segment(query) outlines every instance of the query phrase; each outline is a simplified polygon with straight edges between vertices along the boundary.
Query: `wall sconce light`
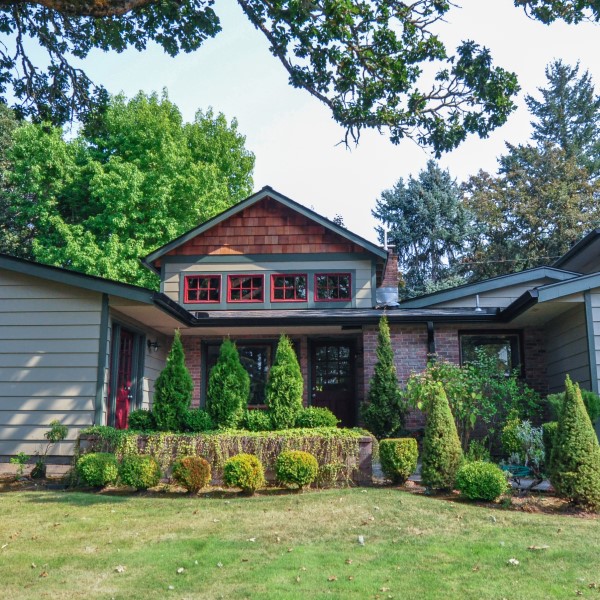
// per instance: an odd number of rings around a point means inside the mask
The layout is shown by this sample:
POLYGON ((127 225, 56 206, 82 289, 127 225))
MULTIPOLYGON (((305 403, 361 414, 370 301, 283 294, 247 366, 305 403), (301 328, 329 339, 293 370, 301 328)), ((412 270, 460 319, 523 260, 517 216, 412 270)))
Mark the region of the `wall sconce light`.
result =
POLYGON ((153 341, 149 340, 148 339, 147 344, 148 349, 154 352, 157 352, 160 346, 159 345, 157 340, 153 341))

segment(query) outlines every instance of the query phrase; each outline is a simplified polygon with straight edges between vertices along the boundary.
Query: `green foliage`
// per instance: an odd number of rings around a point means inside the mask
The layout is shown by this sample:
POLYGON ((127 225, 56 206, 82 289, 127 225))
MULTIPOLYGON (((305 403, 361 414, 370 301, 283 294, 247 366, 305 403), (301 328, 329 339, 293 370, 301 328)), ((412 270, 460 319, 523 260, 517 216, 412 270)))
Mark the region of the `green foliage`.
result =
POLYGON ((185 354, 178 329, 175 334, 172 346, 167 359, 166 365, 159 375, 155 382, 152 412, 158 429, 164 431, 180 431, 185 412, 189 409, 193 391, 193 381, 185 363, 185 354))
POLYGON ((25 466, 30 458, 25 452, 19 452, 14 456, 10 458, 10 464, 17 465, 17 476, 19 477, 23 476, 25 466))
POLYGON ((269 412, 261 409, 245 410, 241 423, 241 427, 253 432, 264 431, 269 431, 273 430, 273 426, 269 412))
POLYGON ((206 409, 216 426, 223 428, 237 427, 243 416, 243 412, 247 405, 250 392, 250 378, 240 361, 239 354, 235 344, 227 337, 221 344, 217 362, 210 372, 208 382, 207 391, 206 409))
POLYGON ((461 466, 456 475, 456 487, 461 493, 465 497, 471 500, 494 501, 509 490, 509 485, 507 481, 506 475, 497 465, 487 462, 477 461, 475 462, 467 462, 461 466))
POLYGON ((313 455, 307 452, 295 450, 289 450, 281 453, 277 458, 275 465, 275 471, 277 479, 280 483, 289 486, 297 486, 298 490, 309 485, 317 478, 319 467, 317 460, 313 455))
POLYGON ((210 431, 216 428, 210 416, 206 410, 198 408, 199 409, 188 409, 183 412, 181 423, 182 430, 186 432, 194 433, 210 431))
POLYGON ((193 122, 185 124, 178 108, 164 96, 139 94, 130 100, 118 96, 111 98, 107 107, 73 137, 45 125, 25 124, 15 132, 13 144, 9 152, 10 168, 7 172, 12 194, 10 217, 25 235, 34 238, 31 251, 36 261, 156 289, 159 279, 139 262, 140 258, 229 207, 252 191, 253 155, 244 148, 245 138, 238 133, 235 120, 229 125, 223 115, 198 112, 193 122))
POLYGON ((558 421, 550 421, 542 424, 542 436, 546 460, 548 462, 551 460, 555 437, 558 429, 558 421))
POLYGON ((257 456, 245 453, 241 453, 231 458, 225 462, 223 473, 223 479, 225 484, 229 487, 239 487, 245 494, 253 495, 255 491, 265 485, 264 471, 262 463, 257 456))
POLYGON ((123 458, 119 467, 119 478, 124 484, 135 488, 139 490, 144 490, 158 485, 161 477, 161 470, 158 462, 154 457, 147 455, 128 455, 123 458))
MULTIPOLYGON (((580 390, 583 401, 590 420, 595 423, 600 415, 600 396, 592 391, 586 390, 580 390)), ((565 392, 547 395, 547 401, 550 411, 550 415, 553 420, 557 420, 561 412, 565 397, 565 392)))
POLYGON ((266 402, 274 428, 281 429, 293 427, 297 416, 303 409, 303 403, 302 399, 304 383, 300 367, 294 349, 290 340, 287 336, 281 335, 278 344, 274 361, 269 371, 266 389, 266 402))
POLYGON ((195 494, 210 483, 212 475, 210 465, 204 458, 197 456, 187 456, 176 461, 173 466, 172 476, 175 481, 189 492, 195 494))
POLYGON ((535 477, 539 479, 542 477, 541 472, 546 457, 545 453, 542 427, 534 427, 529 420, 523 420, 511 425, 511 435, 513 439, 515 449, 509 456, 509 460, 511 464, 524 465, 528 467, 532 470, 535 477))
POLYGON ((521 419, 519 418, 518 413, 512 412, 509 416, 502 430, 501 439, 502 446, 504 453, 504 455, 508 457, 514 454, 518 454, 521 450, 521 444, 518 438, 517 431, 521 423, 521 419))
POLYGON ((474 461, 490 462, 492 461, 490 452, 485 443, 485 439, 483 440, 479 440, 471 439, 466 453, 464 457, 467 462, 476 462, 474 461))
POLYGON ((130 411, 128 418, 128 426, 130 430, 144 432, 156 431, 156 422, 153 413, 147 410, 141 409, 130 411))
POLYGON ((578 384, 573 385, 568 375, 565 382, 565 397, 556 432, 550 462, 550 480, 557 493, 573 502, 587 507, 593 510, 600 510, 600 448, 597 437, 583 403, 578 384))
MULTIPOLYGON (((470 233, 469 215, 463 205, 459 187, 447 171, 442 170, 435 161, 429 161, 425 170, 421 171, 416 179, 411 176, 407 182, 401 178, 392 189, 383 192, 371 214, 388 229, 387 239, 399 252, 399 265, 403 280, 403 285, 400 290, 402 297, 406 298, 422 294, 456 275, 456 269, 466 249, 466 241, 470 233)), ((383 243, 384 227, 378 227, 379 240, 383 243)), ((465 282, 453 280, 456 285, 465 282)))
POLYGON ((336 427, 340 422, 333 412, 327 408, 310 406, 302 409, 296 416, 295 427, 300 428, 329 427, 336 427))
POLYGON ((422 452, 422 482, 428 489, 451 489, 454 484, 455 476, 463 458, 462 450, 446 394, 441 382, 432 382, 429 386, 429 400, 427 406, 427 417, 422 452))
POLYGON ((417 441, 413 438, 400 438, 398 439, 385 439, 380 441, 379 446, 379 454, 382 470, 386 477, 396 484, 404 484, 410 475, 415 471, 417 466, 418 452, 417 441))
POLYGON ((398 381, 387 316, 383 315, 379 322, 378 341, 376 352, 377 358, 373 376, 370 381, 369 390, 366 403, 361 406, 361 416, 366 428, 370 431, 379 439, 393 436, 403 426, 406 409, 398 381))
POLYGON ((116 482, 119 474, 117 460, 113 453, 96 452, 86 454, 78 458, 76 465, 76 471, 79 478, 87 485, 95 487, 103 487, 116 482))
POLYGON ((68 434, 68 427, 64 425, 58 420, 55 419, 50 422, 50 429, 45 432, 44 436, 48 441, 50 446, 64 440, 68 434))

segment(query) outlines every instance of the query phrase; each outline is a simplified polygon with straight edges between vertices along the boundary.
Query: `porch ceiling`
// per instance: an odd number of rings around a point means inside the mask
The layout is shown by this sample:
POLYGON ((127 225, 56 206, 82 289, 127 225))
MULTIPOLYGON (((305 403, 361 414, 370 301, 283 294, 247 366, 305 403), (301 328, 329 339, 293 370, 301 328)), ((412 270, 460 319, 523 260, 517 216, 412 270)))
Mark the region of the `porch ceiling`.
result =
POLYGON ((543 302, 534 304, 533 306, 509 322, 510 324, 519 327, 539 327, 544 325, 548 322, 573 308, 575 304, 584 302, 584 298, 582 294, 576 294, 564 298, 559 301, 543 302))

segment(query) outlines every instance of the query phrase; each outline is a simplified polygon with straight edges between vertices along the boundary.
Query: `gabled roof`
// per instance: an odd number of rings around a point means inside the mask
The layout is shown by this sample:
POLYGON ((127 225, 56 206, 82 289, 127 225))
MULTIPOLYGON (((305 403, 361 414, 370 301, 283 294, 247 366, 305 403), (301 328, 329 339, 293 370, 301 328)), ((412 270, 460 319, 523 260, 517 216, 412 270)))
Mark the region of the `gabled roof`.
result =
POLYGON ((589 259, 591 254, 600 255, 600 227, 590 232, 578 242, 571 247, 566 253, 554 262, 552 266, 556 268, 561 268, 563 267, 580 269, 580 266, 584 265, 589 259))
POLYGON ((266 198, 270 198, 320 225, 382 259, 387 261, 387 252, 378 246, 340 226, 280 193, 269 186, 265 186, 258 192, 252 195, 233 206, 154 251, 142 259, 142 263, 153 271, 158 272, 153 263, 175 249, 196 237, 266 198))
POLYGON ((454 300, 502 288, 543 279, 551 279, 560 282, 578 277, 578 273, 558 269, 551 267, 537 267, 512 274, 500 276, 471 284, 466 284, 446 290, 425 295, 402 302, 401 307, 420 308, 454 300))

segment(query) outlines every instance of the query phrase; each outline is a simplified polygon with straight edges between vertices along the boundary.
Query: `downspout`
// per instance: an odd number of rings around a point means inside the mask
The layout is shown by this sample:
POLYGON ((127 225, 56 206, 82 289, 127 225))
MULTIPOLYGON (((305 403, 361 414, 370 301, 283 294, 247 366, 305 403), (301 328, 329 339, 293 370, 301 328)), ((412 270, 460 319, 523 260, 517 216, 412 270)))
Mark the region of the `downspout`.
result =
POLYGON ((435 338, 434 325, 432 321, 427 321, 427 334, 428 356, 428 360, 436 361, 435 360, 436 351, 435 338))

